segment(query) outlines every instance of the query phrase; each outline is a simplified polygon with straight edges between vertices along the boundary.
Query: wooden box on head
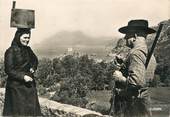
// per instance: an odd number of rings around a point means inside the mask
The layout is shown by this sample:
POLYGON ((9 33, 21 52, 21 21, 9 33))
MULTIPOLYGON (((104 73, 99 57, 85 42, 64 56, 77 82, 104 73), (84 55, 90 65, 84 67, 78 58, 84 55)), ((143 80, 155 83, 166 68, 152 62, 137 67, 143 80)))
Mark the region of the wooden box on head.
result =
POLYGON ((34 10, 26 9, 17 9, 15 8, 16 4, 16 1, 13 1, 13 3, 11 13, 10 27, 19 28, 35 28, 35 12, 34 10))

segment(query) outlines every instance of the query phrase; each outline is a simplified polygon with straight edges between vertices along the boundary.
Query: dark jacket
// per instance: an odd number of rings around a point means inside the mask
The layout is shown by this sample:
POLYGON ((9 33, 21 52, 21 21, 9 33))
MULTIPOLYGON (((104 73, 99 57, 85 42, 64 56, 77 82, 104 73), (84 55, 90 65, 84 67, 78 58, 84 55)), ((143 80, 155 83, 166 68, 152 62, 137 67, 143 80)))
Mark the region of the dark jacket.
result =
POLYGON ((34 76, 30 71, 30 68, 34 68, 32 69, 37 70, 38 60, 36 56, 33 52, 30 47, 18 45, 17 43, 13 43, 10 48, 6 50, 5 55, 5 61, 4 59, 5 65, 5 71, 8 76, 7 80, 5 97, 5 101, 4 106, 3 115, 7 116, 11 115, 20 116, 34 116, 41 115, 40 107, 38 99, 35 81, 34 76), (33 78, 34 79, 33 82, 25 82, 24 79, 24 75, 27 75, 33 78))

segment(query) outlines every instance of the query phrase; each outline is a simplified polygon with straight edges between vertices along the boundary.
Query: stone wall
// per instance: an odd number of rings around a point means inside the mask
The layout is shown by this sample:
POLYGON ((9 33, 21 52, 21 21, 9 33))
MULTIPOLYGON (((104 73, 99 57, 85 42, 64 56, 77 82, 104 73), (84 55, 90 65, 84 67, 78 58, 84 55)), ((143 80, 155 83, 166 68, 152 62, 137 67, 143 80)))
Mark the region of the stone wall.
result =
MULTIPOLYGON (((93 111, 86 109, 81 108, 74 106, 66 104, 59 103, 55 101, 47 100, 49 99, 39 97, 39 100, 41 107, 42 112, 44 116, 62 117, 102 117, 103 115, 94 111, 93 111)), ((3 88, 1 88, 0 91, 0 115, 2 115, 3 106, 4 100, 5 89, 3 88)))

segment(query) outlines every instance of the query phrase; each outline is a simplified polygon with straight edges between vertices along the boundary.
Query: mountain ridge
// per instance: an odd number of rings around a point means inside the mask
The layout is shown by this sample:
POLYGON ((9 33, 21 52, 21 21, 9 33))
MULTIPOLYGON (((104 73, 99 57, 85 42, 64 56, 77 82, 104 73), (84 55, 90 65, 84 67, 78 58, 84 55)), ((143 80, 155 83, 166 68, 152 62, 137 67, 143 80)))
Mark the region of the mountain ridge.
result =
POLYGON ((108 48, 111 48, 115 46, 116 44, 117 38, 107 37, 93 37, 80 31, 72 31, 74 32, 68 31, 60 31, 62 32, 58 32, 54 35, 50 37, 45 39, 41 42, 38 44, 33 45, 35 48, 35 52, 41 57, 52 57, 60 55, 68 52, 68 48, 72 48, 74 52, 77 52, 87 54, 91 54, 96 53, 97 56, 106 56, 107 54, 108 48))

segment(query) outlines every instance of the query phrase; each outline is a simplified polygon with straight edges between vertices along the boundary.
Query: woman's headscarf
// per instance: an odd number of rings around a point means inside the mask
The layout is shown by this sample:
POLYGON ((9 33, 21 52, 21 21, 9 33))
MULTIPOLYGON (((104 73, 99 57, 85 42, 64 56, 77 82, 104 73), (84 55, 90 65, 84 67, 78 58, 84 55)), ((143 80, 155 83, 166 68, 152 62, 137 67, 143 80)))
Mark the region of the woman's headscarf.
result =
POLYGON ((22 46, 21 41, 20 43, 20 38, 23 34, 27 34, 31 35, 31 33, 30 28, 18 28, 16 32, 13 40, 11 45, 15 45, 22 46))

